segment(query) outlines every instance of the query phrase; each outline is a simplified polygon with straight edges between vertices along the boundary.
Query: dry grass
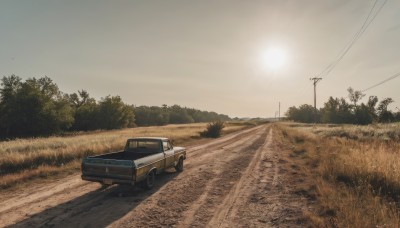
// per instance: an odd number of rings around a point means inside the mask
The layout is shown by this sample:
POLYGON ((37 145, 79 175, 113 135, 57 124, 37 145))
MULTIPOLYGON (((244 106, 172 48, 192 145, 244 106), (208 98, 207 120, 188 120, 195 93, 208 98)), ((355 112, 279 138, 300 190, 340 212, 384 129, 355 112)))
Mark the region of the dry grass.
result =
MULTIPOLYGON (((80 160, 86 156, 104 153, 123 149, 126 139, 131 137, 144 136, 161 136, 171 138, 176 145, 184 145, 200 138, 198 133, 206 128, 207 123, 196 123, 198 124, 170 125, 158 127, 144 127, 110 131, 100 131, 65 137, 57 137, 26 139, 21 139, 0 143, 0 188, 7 188, 24 181, 34 179, 38 177, 45 177, 78 168, 80 164, 80 160)), ((249 123, 232 122, 234 123, 226 123, 226 128, 222 131, 225 134, 242 129, 250 125, 249 123)))
POLYGON ((376 140, 389 141, 400 142, 400 123, 367 125, 367 126, 350 125, 324 124, 318 124, 317 127, 312 124, 304 124, 293 123, 287 124, 291 127, 297 128, 313 132, 313 133, 323 137, 338 137, 356 140, 362 141, 371 140, 376 140))
POLYGON ((308 166, 314 173, 320 203, 322 206, 320 215, 330 226, 347 227, 399 227, 400 223, 399 207, 400 203, 400 145, 399 140, 400 124, 368 126, 334 125, 319 125, 315 126, 309 125, 291 124, 281 127, 293 146, 293 154, 301 153, 308 162, 308 166))

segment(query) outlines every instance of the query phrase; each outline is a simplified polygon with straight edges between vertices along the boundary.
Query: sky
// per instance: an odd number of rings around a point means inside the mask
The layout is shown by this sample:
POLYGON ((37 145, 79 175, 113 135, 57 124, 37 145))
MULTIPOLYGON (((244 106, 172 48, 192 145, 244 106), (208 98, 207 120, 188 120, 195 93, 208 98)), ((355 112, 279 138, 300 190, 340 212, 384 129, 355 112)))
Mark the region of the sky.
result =
MULTIPOLYGON (((51 77, 63 92, 72 93, 82 89, 87 90, 92 97, 99 99, 108 95, 119 95, 127 103, 137 105, 178 105, 226 114, 232 117, 274 117, 281 102, 281 116, 291 106, 313 103, 313 86, 310 78, 316 76, 337 57, 362 25, 375 0, 266 0, 262 1, 222 0, 145 0, 141 1, 71 0, 58 1, 4 0, 0 2, 0 76, 18 75, 23 79, 46 76, 51 77), (279 56, 265 57, 272 50, 279 50, 285 57, 280 67, 271 67, 279 56)), ((347 97, 347 87, 363 90, 400 71, 400 1, 388 0, 373 22, 336 67, 317 84, 317 106, 322 107, 329 97, 347 97)), ((380 98, 391 97, 396 101, 390 108, 400 107, 400 77, 368 91, 365 96, 375 95, 380 98)), ((384 0, 378 0, 379 6, 384 0)))

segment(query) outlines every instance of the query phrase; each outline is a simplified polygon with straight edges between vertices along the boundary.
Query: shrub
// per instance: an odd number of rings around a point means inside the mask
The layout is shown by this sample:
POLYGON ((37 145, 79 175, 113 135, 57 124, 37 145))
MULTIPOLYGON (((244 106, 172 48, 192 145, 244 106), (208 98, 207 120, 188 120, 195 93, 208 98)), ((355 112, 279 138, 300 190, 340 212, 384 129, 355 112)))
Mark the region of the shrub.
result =
POLYGON ((225 127, 224 124, 225 123, 221 121, 217 121, 215 122, 209 123, 205 131, 200 132, 200 136, 203 137, 216 138, 220 137, 222 129, 225 127))

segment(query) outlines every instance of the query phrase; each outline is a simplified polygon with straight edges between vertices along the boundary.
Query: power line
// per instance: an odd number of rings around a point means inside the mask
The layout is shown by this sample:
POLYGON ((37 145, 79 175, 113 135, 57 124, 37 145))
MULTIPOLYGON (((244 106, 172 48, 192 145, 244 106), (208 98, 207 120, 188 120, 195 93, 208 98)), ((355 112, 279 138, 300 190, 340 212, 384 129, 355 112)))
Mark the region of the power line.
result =
POLYGON ((373 14, 375 8, 378 1, 379 0, 375 0, 375 1, 369 13, 361 27, 357 32, 352 39, 345 47, 342 51, 342 53, 338 55, 338 59, 334 61, 326 68, 320 73, 320 77, 323 73, 326 76, 332 71, 343 58, 348 52, 360 37, 361 37, 368 27, 376 17, 385 4, 386 4, 387 0, 384 1, 384 2, 378 10, 373 14))
POLYGON ((373 10, 376 8, 378 0, 375 0, 375 1, 371 9, 363 23, 361 27, 354 36, 351 40, 344 48, 338 56, 338 58, 326 67, 318 76, 320 77, 324 76, 325 77, 333 70, 349 51, 356 42, 363 34, 376 17, 387 2, 387 0, 384 0, 383 4, 375 11, 373 10))
POLYGON ((341 59, 347 52, 354 42, 355 42, 362 32, 367 24, 367 22, 372 14, 373 11, 376 6, 378 0, 375 0, 375 1, 371 9, 361 27, 346 46, 342 49, 340 53, 343 53, 338 55, 339 57, 338 59, 334 61, 323 70, 319 75, 320 76, 326 72, 327 71, 326 75, 334 68, 341 59))
POLYGON ((363 92, 367 91, 376 87, 383 84, 396 78, 400 76, 400 72, 398 73, 397 73, 386 79, 378 83, 363 90, 361 91, 363 92))

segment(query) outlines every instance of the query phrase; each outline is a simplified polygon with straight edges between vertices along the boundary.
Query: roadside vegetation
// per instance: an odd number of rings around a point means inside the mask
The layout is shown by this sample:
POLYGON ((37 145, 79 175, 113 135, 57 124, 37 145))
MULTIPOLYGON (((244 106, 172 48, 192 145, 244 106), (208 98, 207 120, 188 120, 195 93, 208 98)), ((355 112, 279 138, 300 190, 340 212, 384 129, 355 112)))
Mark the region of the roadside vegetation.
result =
POLYGON ((380 124, 364 126, 344 125, 324 125, 290 124, 278 125, 291 148, 293 155, 301 158, 305 165, 303 168, 311 171, 316 189, 316 194, 320 209, 318 213, 308 216, 318 226, 349 227, 398 227, 400 223, 400 140, 400 124, 380 124))
POLYGON ((220 121, 215 121, 217 122, 209 123, 207 126, 206 130, 203 131, 199 133, 201 137, 216 138, 220 137, 223 129, 225 126, 224 122, 220 121))
MULTIPOLYGON (((80 162, 82 158, 91 155, 99 154, 123 149, 126 138, 138 136, 162 136, 170 138, 177 145, 188 145, 188 143, 201 139, 198 134, 207 127, 207 123, 197 123, 195 124, 172 125, 153 127, 142 127, 119 130, 103 131, 97 131, 61 137, 57 137, 26 139, 20 139, 9 141, 0 142, 0 188, 7 188, 31 179, 40 177, 44 178, 61 174, 70 174, 80 169, 80 162)), ((221 134, 225 134, 242 129, 249 126, 253 126, 257 123, 249 122, 227 122, 221 134)))
POLYGON ((383 123, 400 122, 400 110, 394 111, 389 110, 389 105, 395 101, 391 98, 385 98, 379 101, 378 96, 370 96, 366 103, 359 103, 365 95, 360 91, 356 91, 350 87, 348 90, 348 101, 344 98, 336 98, 330 97, 321 109, 315 110, 313 106, 307 104, 301 105, 298 107, 290 107, 286 113, 286 115, 289 120, 293 120, 297 122, 308 123, 313 123, 315 120, 319 123, 350 124, 365 125, 373 123, 383 123))

